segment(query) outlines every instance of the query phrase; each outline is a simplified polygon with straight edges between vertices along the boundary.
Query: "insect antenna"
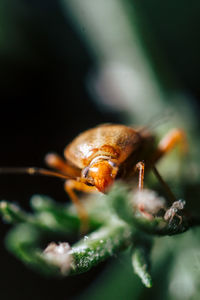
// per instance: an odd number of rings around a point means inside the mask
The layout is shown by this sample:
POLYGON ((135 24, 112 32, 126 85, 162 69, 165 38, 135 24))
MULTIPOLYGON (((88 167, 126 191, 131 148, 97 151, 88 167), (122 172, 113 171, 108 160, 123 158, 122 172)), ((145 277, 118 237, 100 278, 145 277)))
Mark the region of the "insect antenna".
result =
POLYGON ((142 133, 146 131, 148 132, 151 131, 159 126, 164 124, 168 122, 173 117, 174 113, 172 110, 169 109, 159 114, 157 114, 149 119, 149 120, 146 124, 146 125, 140 127, 139 129, 139 133, 142 133))
POLYGON ((77 177, 74 177, 70 176, 60 173, 56 172, 46 169, 34 167, 27 167, 17 168, 10 167, 12 168, 6 167, 2 167, 4 168, 0 168, 0 174, 21 174, 36 175, 40 175, 45 176, 54 177, 66 180, 69 179, 77 179, 77 177))

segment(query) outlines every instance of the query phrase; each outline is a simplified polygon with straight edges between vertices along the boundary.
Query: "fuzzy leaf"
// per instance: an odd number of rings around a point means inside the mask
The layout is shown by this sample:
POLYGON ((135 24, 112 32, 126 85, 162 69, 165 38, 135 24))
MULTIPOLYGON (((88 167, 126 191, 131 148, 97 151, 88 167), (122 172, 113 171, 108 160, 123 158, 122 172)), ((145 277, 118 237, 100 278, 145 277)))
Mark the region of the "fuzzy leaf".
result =
POLYGON ((150 256, 149 258, 151 247, 151 241, 146 239, 142 240, 141 237, 138 243, 138 241, 136 242, 135 243, 132 254, 132 263, 134 270, 134 271, 141 279, 144 285, 149 288, 152 287, 152 279, 150 273, 150 256))

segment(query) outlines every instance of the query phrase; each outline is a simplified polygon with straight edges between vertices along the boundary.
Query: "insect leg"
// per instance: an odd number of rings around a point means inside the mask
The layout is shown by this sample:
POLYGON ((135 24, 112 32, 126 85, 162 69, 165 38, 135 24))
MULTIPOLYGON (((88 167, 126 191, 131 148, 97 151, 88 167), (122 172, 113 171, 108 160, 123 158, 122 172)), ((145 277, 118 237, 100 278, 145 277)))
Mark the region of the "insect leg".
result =
POLYGON ((143 216, 149 220, 152 220, 153 219, 153 215, 149 213, 145 210, 144 204, 138 204, 138 209, 143 216))
POLYGON ((64 188, 67 193, 71 199, 77 210, 77 212, 81 221, 81 231, 82 233, 87 232, 88 228, 88 214, 85 208, 79 199, 74 191, 75 190, 81 191, 82 192, 91 193, 98 192, 98 190, 93 186, 89 186, 81 182, 75 180, 69 179, 70 180, 66 180, 65 183, 64 188))
POLYGON ((179 224, 178 225, 182 224, 182 220, 183 220, 182 216, 181 216, 177 214, 176 215, 179 219, 179 224))
POLYGON ((65 174, 69 175, 73 177, 77 177, 80 176, 80 170, 79 170, 72 166, 68 164, 68 162, 63 159, 58 155, 53 153, 50 153, 45 156, 45 161, 48 166, 55 169, 60 171, 65 174))
MULTIPOLYGON (((135 167, 135 171, 138 171, 139 173, 138 187, 139 191, 142 191, 143 190, 144 180, 144 170, 145 166, 144 162, 138 162, 135 167)), ((152 220, 153 216, 149 213, 146 211, 144 203, 138 203, 137 207, 141 214, 145 216, 145 218, 146 218, 150 220, 152 220)))
POLYGON ((153 166, 152 169, 155 175, 165 190, 168 195, 170 200, 170 204, 175 203, 173 202, 177 201, 176 197, 175 196, 168 185, 164 180, 160 174, 155 166, 153 166))
POLYGON ((138 189, 141 190, 143 189, 144 181, 144 166, 145 166, 143 162, 138 162, 136 165, 136 170, 138 170, 139 174, 138 189))
POLYGON ((178 144, 180 145, 180 152, 182 155, 186 153, 187 153, 188 147, 188 146, 185 134, 183 130, 179 129, 173 129, 159 142, 158 147, 155 154, 153 156, 153 163, 157 162, 163 155, 171 150, 178 144))

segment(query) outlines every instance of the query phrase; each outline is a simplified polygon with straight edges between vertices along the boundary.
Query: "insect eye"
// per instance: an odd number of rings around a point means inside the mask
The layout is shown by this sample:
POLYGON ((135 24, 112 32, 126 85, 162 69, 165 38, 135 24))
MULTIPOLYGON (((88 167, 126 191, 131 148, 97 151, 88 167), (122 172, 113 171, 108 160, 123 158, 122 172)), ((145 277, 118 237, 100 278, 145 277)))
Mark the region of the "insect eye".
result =
POLYGON ((87 167, 82 170, 82 174, 83 178, 86 178, 88 175, 89 171, 89 167, 87 167))
POLYGON ((112 161, 109 160, 108 162, 110 163, 108 164, 115 168, 116 167, 117 167, 116 163, 112 161))

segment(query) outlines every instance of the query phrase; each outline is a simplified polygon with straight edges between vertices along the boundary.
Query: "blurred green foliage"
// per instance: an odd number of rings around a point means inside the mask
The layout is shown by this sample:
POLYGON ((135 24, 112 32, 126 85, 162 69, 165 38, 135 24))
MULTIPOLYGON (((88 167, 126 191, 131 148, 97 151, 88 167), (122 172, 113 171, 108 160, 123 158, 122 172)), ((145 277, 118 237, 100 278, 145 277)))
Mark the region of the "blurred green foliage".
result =
MULTIPOLYGON (((144 123, 144 107, 147 114, 162 111, 170 106, 178 113, 170 124, 162 127, 159 134, 164 132, 170 127, 183 125, 188 133, 191 147, 191 154, 187 158, 187 163, 181 172, 177 172, 179 165, 176 151, 159 166, 177 196, 187 200, 187 209, 195 211, 198 215, 200 207, 198 199, 200 190, 199 185, 199 141, 197 112, 192 111, 191 104, 193 100, 183 92, 188 91, 195 96, 199 96, 200 41, 198 36, 200 28, 199 15, 200 1, 171 1, 162 2, 157 0, 149 1, 115 1, 130 23, 130 31, 134 40, 136 34, 144 54, 139 62, 133 57, 146 71, 146 61, 150 62, 151 67, 156 75, 158 86, 162 82, 162 90, 164 97, 156 100, 150 98, 147 104, 137 108, 131 101, 126 109, 132 113, 134 109, 140 123, 144 123), (178 97, 174 97, 172 92, 179 93, 178 97)), ((59 63, 67 68, 72 58, 77 71, 82 63, 85 67, 86 51, 82 54, 78 42, 72 37, 71 28, 66 26, 65 13, 75 26, 82 28, 82 40, 85 44, 88 51, 94 37, 87 37, 87 31, 77 15, 74 20, 61 1, 30 1, 2 0, 0 6, 0 54, 2 81, 7 89, 16 79, 18 75, 18 69, 23 65, 31 66, 35 65, 46 67, 53 66, 59 63), (10 67, 14 71, 10 77, 10 67)), ((151 260, 152 264, 153 289, 145 289, 133 274, 129 250, 127 249, 116 264, 114 260, 92 286, 79 298, 84 299, 147 299, 151 298, 156 299, 172 300, 187 299, 198 300, 200 291, 199 279, 199 229, 193 229, 179 236, 156 238, 151 260)), ((54 275, 58 270, 46 264, 41 257, 37 246, 40 242, 40 234, 48 237, 56 234, 57 238, 66 234, 73 238, 77 238, 80 222, 72 208, 66 210, 45 197, 37 197, 31 201, 34 214, 28 214, 20 210, 17 206, 4 203, 4 216, 7 221, 12 221, 19 223, 15 229, 9 233, 6 246, 22 260, 46 272, 47 268, 54 275)), ((109 216, 108 210, 95 204, 90 222, 92 230, 98 230, 109 216)), ((116 214, 126 222, 130 222, 131 217, 127 205, 122 205, 124 194, 120 194, 110 203, 116 214)), ((119 22, 115 17, 103 32, 103 37, 119 22)), ((150 187, 161 190, 152 176, 149 181, 150 187)), ((95 52, 99 54, 108 45, 103 45, 101 49, 96 48, 95 52)), ((127 94, 134 98, 129 90, 130 86, 125 86, 127 94)), ((97 58, 93 59, 96 66, 102 66, 97 58)), ((109 56, 112 57, 114 50, 111 46, 109 56)), ((142 259, 140 251, 134 254, 142 259)), ((96 34, 95 38, 99 38, 99 44, 101 44, 100 35, 96 34)), ((117 36, 120 41, 121 33, 117 31, 117 36)), ((141 86, 145 89, 145 82, 141 82, 141 86)), ((135 122, 134 116, 128 122, 135 122)), ((134 49, 130 47, 129 51, 134 53, 134 49)), ((95 20, 95 15, 91 15, 91 19, 95 20)), ((104 18, 101 21, 103 29, 104 18)), ((106 4, 104 8, 106 14, 106 4)))

